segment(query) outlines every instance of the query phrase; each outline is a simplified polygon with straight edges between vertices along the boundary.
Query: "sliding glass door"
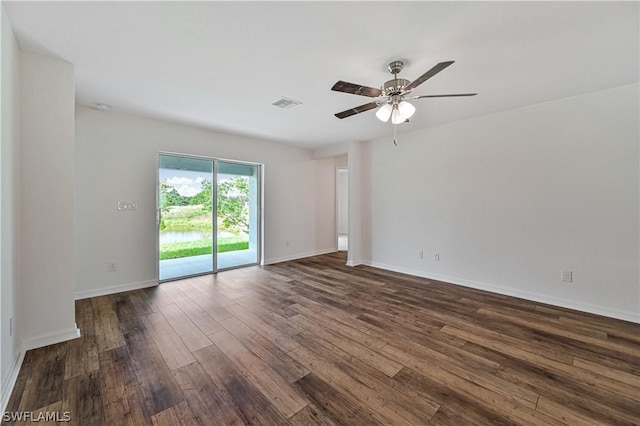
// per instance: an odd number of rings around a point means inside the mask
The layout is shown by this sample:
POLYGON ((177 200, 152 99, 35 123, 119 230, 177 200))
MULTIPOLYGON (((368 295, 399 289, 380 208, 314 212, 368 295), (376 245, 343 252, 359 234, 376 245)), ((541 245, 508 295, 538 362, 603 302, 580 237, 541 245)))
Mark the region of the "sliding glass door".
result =
POLYGON ((260 246, 260 169, 259 165, 172 154, 159 154, 158 167, 158 261, 159 280, 163 281, 215 272, 219 270, 260 263, 260 246))
POLYGON ((259 166, 218 161, 217 166, 217 195, 216 199, 217 223, 217 264, 219 269, 234 267, 246 264, 258 263, 258 224, 259 220, 258 203, 258 176, 259 166))

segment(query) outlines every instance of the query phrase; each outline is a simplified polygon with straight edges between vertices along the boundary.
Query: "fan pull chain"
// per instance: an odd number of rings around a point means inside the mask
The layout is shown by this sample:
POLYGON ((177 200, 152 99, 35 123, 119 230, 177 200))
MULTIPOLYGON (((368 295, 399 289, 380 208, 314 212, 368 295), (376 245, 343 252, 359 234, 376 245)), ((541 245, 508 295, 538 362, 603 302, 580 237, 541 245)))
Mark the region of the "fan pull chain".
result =
POLYGON ((394 124, 394 133, 393 143, 396 148, 398 144, 397 141, 397 125, 394 124))

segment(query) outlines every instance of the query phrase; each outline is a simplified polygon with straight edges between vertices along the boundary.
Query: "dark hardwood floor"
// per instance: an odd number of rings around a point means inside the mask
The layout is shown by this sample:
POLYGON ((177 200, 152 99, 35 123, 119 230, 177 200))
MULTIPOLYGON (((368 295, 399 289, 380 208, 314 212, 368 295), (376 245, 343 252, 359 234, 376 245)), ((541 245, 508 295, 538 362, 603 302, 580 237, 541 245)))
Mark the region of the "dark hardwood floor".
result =
POLYGON ((346 268, 343 252, 263 267, 253 267, 163 284, 154 288, 77 301, 75 310, 82 338, 28 352, 6 411, 69 412, 72 425, 204 424, 321 425, 499 425, 627 425, 640 423, 640 325, 366 267, 346 268))

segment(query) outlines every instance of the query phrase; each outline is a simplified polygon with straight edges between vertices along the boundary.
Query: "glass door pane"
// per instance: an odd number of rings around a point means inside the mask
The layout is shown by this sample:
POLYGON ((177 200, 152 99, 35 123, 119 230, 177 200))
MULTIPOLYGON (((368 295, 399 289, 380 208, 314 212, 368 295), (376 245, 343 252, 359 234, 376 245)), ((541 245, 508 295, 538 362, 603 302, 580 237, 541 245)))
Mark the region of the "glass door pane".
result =
POLYGON ((260 184, 259 179, 259 166, 246 164, 218 161, 217 166, 216 193, 216 204, 217 218, 216 222, 217 264, 217 269, 223 269, 252 264, 257 264, 259 260, 259 193, 260 184))
POLYGON ((214 272, 213 240, 213 190, 212 185, 214 178, 212 160, 164 154, 159 154, 158 192, 159 280, 165 280, 214 272))

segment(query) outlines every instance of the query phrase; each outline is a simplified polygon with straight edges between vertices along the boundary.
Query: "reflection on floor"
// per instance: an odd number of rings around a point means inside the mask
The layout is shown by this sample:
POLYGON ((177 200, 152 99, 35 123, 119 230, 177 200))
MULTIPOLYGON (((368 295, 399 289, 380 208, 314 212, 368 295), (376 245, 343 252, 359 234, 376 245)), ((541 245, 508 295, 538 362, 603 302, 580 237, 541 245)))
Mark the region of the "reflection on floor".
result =
POLYGON ((338 250, 341 251, 347 251, 348 249, 348 235, 346 234, 339 234, 338 237, 338 250))
MULTIPOLYGON (((212 271, 212 255, 201 255, 199 256, 194 256, 160 261, 159 280, 165 280, 186 276, 205 273, 212 271)), ((223 269, 238 266, 257 263, 257 254, 255 250, 248 249, 221 253, 218 254, 218 269, 223 269)))

